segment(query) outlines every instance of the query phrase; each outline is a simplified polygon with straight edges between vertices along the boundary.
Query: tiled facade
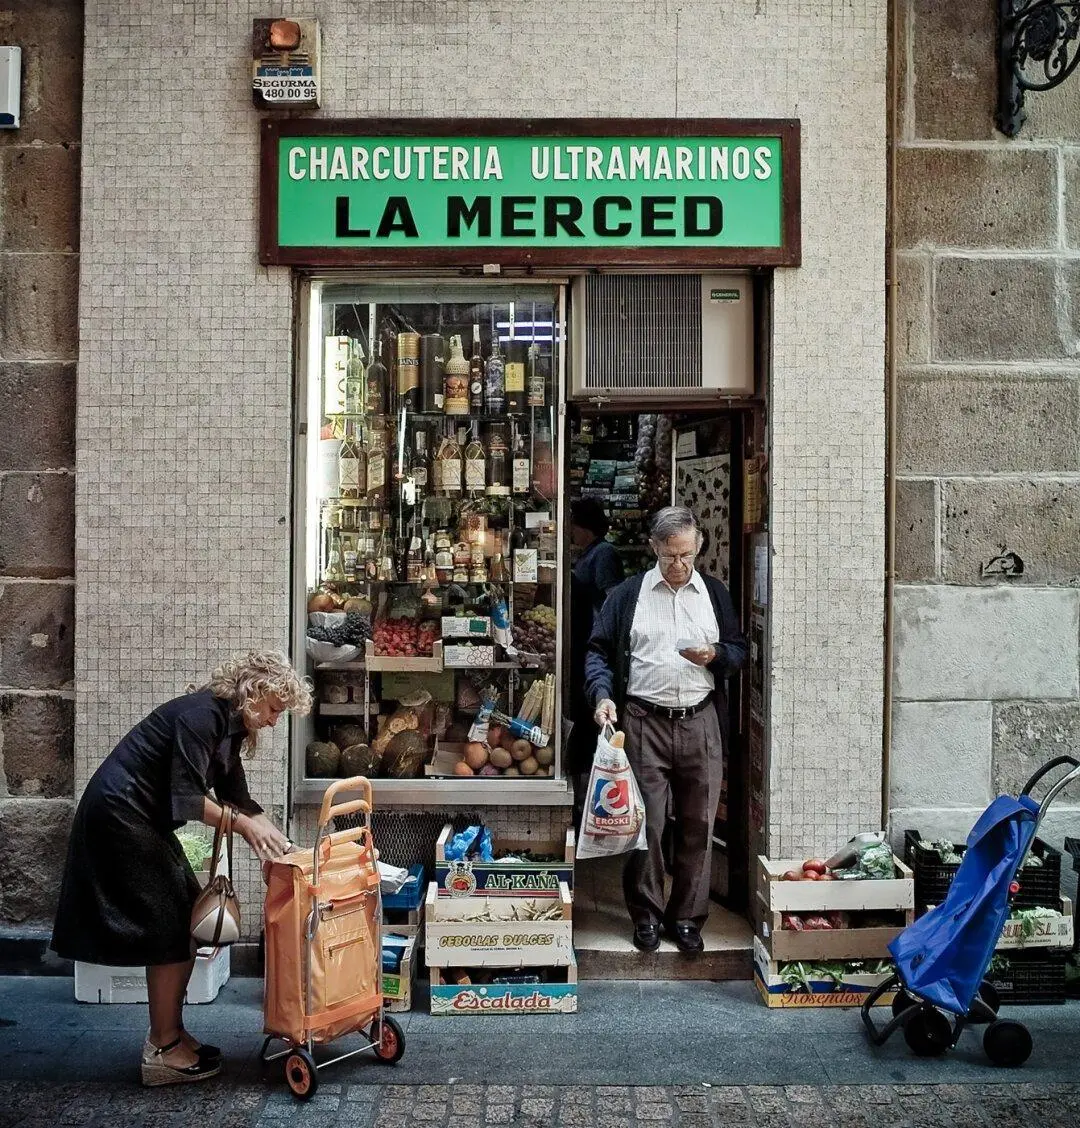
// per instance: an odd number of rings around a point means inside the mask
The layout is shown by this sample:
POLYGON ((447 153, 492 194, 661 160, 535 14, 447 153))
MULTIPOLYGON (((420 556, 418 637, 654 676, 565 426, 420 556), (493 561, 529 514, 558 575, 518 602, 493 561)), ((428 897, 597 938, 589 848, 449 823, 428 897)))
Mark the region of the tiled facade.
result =
MULTIPOLYGON (((885 0, 778 0, 756 5, 716 0, 523 3, 328 0, 310 6, 323 27, 323 116, 653 116, 794 117, 802 120, 803 266, 775 272, 772 399, 771 514, 774 541, 770 847, 775 854, 817 850, 879 820, 881 764, 884 432, 885 0)), ((288 270, 257 266, 256 247, 258 113, 251 106, 247 64, 252 18, 266 15, 265 6, 239 0, 173 3, 88 1, 86 15, 77 513, 76 755, 79 785, 131 722, 236 648, 288 642, 292 288, 288 270)), ((253 792, 273 809, 284 801, 286 741, 281 731, 249 766, 253 792)))

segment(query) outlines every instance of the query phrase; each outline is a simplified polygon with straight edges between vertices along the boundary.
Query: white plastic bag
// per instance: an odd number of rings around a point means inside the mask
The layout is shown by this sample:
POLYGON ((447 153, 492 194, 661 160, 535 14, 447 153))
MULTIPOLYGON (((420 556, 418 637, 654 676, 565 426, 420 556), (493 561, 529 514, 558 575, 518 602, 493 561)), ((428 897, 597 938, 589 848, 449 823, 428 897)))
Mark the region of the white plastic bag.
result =
POLYGON ((579 858, 610 856, 633 850, 647 849, 644 803, 622 744, 623 733, 616 733, 611 725, 605 725, 599 736, 590 774, 576 854, 579 858))

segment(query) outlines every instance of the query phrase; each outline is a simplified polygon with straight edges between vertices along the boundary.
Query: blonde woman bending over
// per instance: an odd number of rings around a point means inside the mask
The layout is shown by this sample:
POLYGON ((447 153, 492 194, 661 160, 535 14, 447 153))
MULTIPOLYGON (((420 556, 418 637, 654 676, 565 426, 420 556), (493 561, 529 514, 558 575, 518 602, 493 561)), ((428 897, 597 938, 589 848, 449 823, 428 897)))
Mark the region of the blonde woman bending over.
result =
POLYGON ((173 831, 191 819, 217 827, 225 803, 237 809, 235 828, 262 862, 284 854, 289 844, 248 792, 240 750, 254 751, 259 730, 274 726, 284 711, 309 712, 312 698, 309 686, 280 653, 253 651, 220 665, 205 686, 159 706, 125 736, 92 776, 75 813, 51 946, 64 958, 114 966, 146 965, 151 1023, 141 1060, 142 1084, 157 1085, 206 1079, 221 1071, 221 1050, 198 1042, 183 1026, 182 1007, 195 959, 189 917, 200 886, 173 831))

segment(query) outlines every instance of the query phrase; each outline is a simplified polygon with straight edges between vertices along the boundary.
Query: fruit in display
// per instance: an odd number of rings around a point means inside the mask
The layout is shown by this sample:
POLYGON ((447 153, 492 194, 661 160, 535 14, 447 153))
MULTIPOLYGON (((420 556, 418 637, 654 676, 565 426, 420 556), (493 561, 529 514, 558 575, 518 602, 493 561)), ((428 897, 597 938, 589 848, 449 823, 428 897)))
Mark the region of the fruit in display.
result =
POLYGON ((306 633, 309 638, 338 646, 347 645, 361 645, 372 636, 371 624, 367 614, 356 610, 346 611, 345 622, 338 626, 327 627, 309 626, 306 633))
POLYGON ((379 757, 367 743, 358 743, 343 749, 341 755, 340 774, 345 777, 362 776, 371 778, 378 773, 379 757))
POLYGON ((522 775, 527 776, 535 775, 538 771, 539 765, 535 757, 531 755, 521 761, 518 766, 522 775))
POLYGON ((533 755, 537 762, 542 767, 546 767, 553 764, 554 756, 554 750, 549 745, 535 750, 533 755))
POLYGON ((516 761, 521 762, 532 756, 532 746, 527 740, 521 739, 516 739, 511 744, 510 751, 512 758, 516 761))
POLYGON ((479 770, 487 764, 489 759, 489 751, 485 744, 478 742, 468 742, 465 747, 464 754, 465 762, 475 771, 479 770))
POLYGON ((490 764, 497 769, 508 769, 513 763, 513 759, 509 751, 501 747, 492 747, 489 756, 490 764))
POLYGON ((487 741, 489 747, 493 749, 501 745, 505 729, 501 726, 496 724, 492 724, 488 726, 487 741))
POLYGON ((454 774, 458 776, 472 776, 475 774, 472 768, 463 760, 455 764, 454 769, 454 774))
POLYGON ((425 743, 419 732, 410 729, 396 733, 390 740, 383 757, 383 766, 386 777, 403 779, 416 777, 420 774, 425 752, 425 743))
POLYGON ((313 741, 306 747, 306 772, 309 777, 322 778, 336 776, 339 770, 341 761, 341 750, 335 743, 329 742, 313 741))
POLYGON ((340 748, 347 748, 354 745, 367 743, 367 731, 361 726, 354 723, 340 723, 332 727, 330 731, 330 740, 340 748))
POLYGON ((514 632, 515 645, 523 652, 540 656, 539 669, 544 670, 553 669, 555 660, 556 628, 556 615, 552 608, 540 605, 525 612, 515 621, 514 632))
POLYGON ((308 612, 331 612, 335 610, 335 603, 332 596, 329 593, 318 591, 309 596, 307 607, 308 612))

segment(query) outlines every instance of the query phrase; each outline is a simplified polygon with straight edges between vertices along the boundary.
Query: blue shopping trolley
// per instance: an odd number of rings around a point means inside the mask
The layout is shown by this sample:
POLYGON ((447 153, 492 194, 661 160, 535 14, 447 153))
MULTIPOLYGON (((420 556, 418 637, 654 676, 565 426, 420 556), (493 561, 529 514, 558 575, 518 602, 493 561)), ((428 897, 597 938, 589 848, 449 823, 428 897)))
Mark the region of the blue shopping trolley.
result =
POLYGON ((992 985, 985 978, 1022 877, 1021 871, 1041 821, 1059 792, 1080 777, 1080 760, 1062 755, 1048 762, 1032 775, 1018 797, 1000 796, 989 805, 972 829, 963 858, 944 900, 900 933, 889 945, 897 971, 866 998, 860 1011, 873 1045, 881 1046, 896 1029, 902 1029, 908 1046, 919 1056, 938 1056, 955 1046, 966 1025, 987 1024, 982 1043, 990 1061, 1001 1066, 1023 1065, 1033 1049, 1029 1029, 1020 1021, 998 1018, 1000 1001, 992 985), (891 1020, 879 1028, 873 1020, 872 1008, 882 996, 895 990, 891 1020), (1050 787, 1040 804, 1030 793, 1047 775, 1061 768, 1070 769, 1050 787))

